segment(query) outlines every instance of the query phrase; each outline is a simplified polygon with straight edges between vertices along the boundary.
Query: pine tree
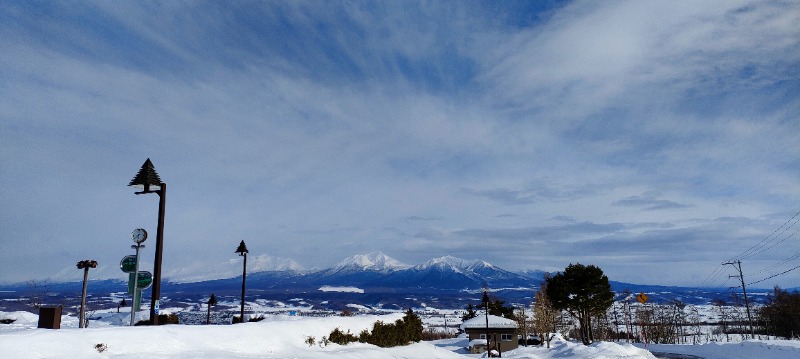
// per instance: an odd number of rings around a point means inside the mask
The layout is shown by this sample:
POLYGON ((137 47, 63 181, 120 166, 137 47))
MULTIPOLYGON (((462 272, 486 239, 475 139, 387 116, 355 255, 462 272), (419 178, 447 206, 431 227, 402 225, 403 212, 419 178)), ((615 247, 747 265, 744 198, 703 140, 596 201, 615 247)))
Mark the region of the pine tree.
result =
POLYGON ((607 276, 605 276, 600 268, 593 265, 585 266, 579 263, 568 265, 564 272, 557 274, 546 281, 546 294, 556 309, 567 311, 570 315, 578 320, 581 339, 585 345, 591 344, 594 339, 591 331, 592 325, 592 318, 603 315, 613 302, 614 296, 607 276))
POLYGON ((462 317, 462 321, 464 321, 477 317, 477 313, 474 309, 473 305, 471 303, 469 304, 468 304, 466 308, 466 312, 462 317))

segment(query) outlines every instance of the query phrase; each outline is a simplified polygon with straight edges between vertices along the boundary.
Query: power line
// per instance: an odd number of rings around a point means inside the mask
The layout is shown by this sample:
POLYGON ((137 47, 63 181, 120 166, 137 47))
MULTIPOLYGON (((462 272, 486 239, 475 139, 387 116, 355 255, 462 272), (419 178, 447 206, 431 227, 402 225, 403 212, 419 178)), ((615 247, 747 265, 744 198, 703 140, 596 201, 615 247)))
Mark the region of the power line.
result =
MULTIPOLYGON (((784 238, 765 248, 757 252, 755 252, 747 256, 741 257, 741 259, 744 259, 752 257, 756 255, 764 252, 770 249, 783 242, 800 232, 800 228, 798 230, 784 238)), ((782 232, 784 232, 790 228, 792 227, 789 227, 782 232)))
POLYGON ((697 288, 699 288, 704 287, 706 283, 710 283, 711 282, 721 275, 721 271, 723 271, 725 267, 724 268, 721 264, 705 278, 700 284, 697 288))
POLYGON ((749 283, 746 285, 750 285, 765 281, 772 278, 782 275, 797 269, 800 268, 800 266, 797 266, 795 267, 785 271, 757 281, 750 283, 749 283))
POLYGON ((761 269, 753 273, 750 274, 752 275, 757 275, 769 271, 798 258, 800 258, 800 252, 799 252, 777 263, 761 269))
MULTIPOLYGON (((760 254, 784 242, 798 233, 800 233, 800 229, 789 235, 779 240, 777 239, 800 221, 800 211, 798 211, 788 220, 759 242, 746 250, 739 255, 722 264, 716 268, 698 285, 698 289, 705 286, 714 281, 723 274, 725 265, 727 263, 738 261, 760 254)), ((764 273, 800 257, 800 253, 796 254, 779 262, 779 263, 760 270, 754 274, 764 273)), ((752 283, 757 283, 789 272, 800 267, 799 266, 786 271, 752 283)))
MULTIPOLYGON (((787 227, 781 231, 781 234, 785 232, 796 224, 800 219, 800 210, 788 220, 769 235, 763 239, 758 243, 742 253, 736 258, 741 259, 745 259, 751 257, 756 254, 763 252, 763 250, 756 253, 750 253, 757 250, 760 246, 764 245, 777 233, 783 228, 787 227), (792 220, 796 220, 790 226, 786 227, 792 220)), ((774 245, 767 248, 768 249, 774 247, 774 245)))

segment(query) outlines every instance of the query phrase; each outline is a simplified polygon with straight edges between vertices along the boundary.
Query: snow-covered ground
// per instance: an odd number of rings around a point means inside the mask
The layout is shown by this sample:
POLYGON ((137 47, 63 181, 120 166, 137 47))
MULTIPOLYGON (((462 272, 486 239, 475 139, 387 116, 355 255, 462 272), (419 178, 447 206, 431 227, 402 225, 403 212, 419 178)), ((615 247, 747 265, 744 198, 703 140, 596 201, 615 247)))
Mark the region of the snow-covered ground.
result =
MULTIPOLYGON (((418 343, 403 347, 381 348, 366 344, 356 343, 343 346, 322 341, 335 327, 357 333, 364 329, 369 329, 375 321, 393 322, 403 314, 316 317, 277 315, 267 315, 263 321, 234 325, 169 325, 154 327, 126 327, 130 312, 107 312, 96 315, 89 328, 78 330, 75 316, 63 316, 60 330, 37 329, 38 316, 27 312, 0 313, 0 319, 16 319, 12 324, 0 324, 0 358, 91 358, 95 357, 134 358, 473 358, 481 356, 469 354, 464 348, 467 339, 460 338, 418 343)), ((723 344, 687 345, 650 345, 648 349, 655 352, 684 353, 710 359, 760 358, 765 359, 800 358, 800 342, 771 340, 723 344)), ((655 358, 649 351, 632 345, 601 342, 588 346, 558 338, 551 343, 551 348, 535 347, 521 348, 503 353, 505 358, 543 359, 603 358, 655 358)))

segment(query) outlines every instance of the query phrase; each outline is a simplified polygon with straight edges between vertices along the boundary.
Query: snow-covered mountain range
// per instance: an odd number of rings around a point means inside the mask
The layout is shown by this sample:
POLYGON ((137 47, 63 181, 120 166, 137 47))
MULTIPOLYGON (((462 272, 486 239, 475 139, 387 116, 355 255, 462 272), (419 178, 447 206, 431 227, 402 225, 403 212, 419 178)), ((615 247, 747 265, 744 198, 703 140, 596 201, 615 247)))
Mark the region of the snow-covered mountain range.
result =
MULTIPOLYGON (((257 281, 261 278, 272 285, 288 280, 295 285, 315 286, 320 285, 355 285, 371 287, 402 287, 451 289, 478 288, 487 285, 506 287, 516 287, 523 286, 529 288, 540 281, 541 277, 534 277, 510 272, 481 260, 470 260, 449 256, 434 258, 422 264, 412 266, 401 262, 379 251, 366 254, 354 255, 339 262, 332 267, 320 270, 305 270, 292 259, 274 258, 263 255, 254 257, 252 266, 248 261, 248 280, 257 281)), ((198 263, 169 273, 164 277, 172 283, 188 283, 241 277, 241 260, 233 259, 227 262, 211 265, 198 263)))
MULTIPOLYGON (((284 302, 301 300, 316 307, 340 310, 354 304, 377 308, 398 309, 431 305, 446 308, 463 308, 467 303, 475 304, 481 297, 481 293, 487 286, 493 296, 512 303, 521 304, 529 303, 541 284, 546 273, 541 271, 511 272, 481 260, 470 260, 449 256, 434 258, 418 265, 408 265, 379 252, 348 257, 329 268, 318 270, 305 270, 293 260, 259 255, 248 258, 246 285, 249 300, 263 299, 284 302)), ((216 293, 218 298, 234 298, 240 296, 242 285, 242 260, 235 258, 226 262, 213 264, 199 263, 169 273, 162 285, 162 293, 169 293, 170 300, 183 303, 194 303, 205 300, 210 293, 216 293)), ((678 300, 690 304, 705 304, 731 295, 726 288, 690 288, 641 285, 611 281, 612 289, 617 292, 620 301, 634 293, 647 292, 651 302, 662 303, 678 300)), ((91 280, 89 292, 104 298, 110 293, 124 292, 127 285, 125 279, 91 280)), ((47 285, 48 291, 62 296, 80 293, 81 282, 77 281, 65 282, 51 282, 47 285)), ((0 298, 11 298, 30 291, 30 285, 21 283, 14 285, 0 285, 0 298)), ((760 302, 767 298, 769 291, 751 292, 753 302, 760 302)))
MULTIPOLYGON (((177 283, 185 283, 198 282, 216 279, 223 279, 241 276, 242 272, 242 261, 236 257, 220 263, 210 263, 198 261, 186 266, 166 272, 164 276, 167 280, 177 283)), ((256 256, 248 256, 248 272, 252 273, 278 271, 301 272, 305 270, 302 266, 292 259, 287 258, 271 257, 267 255, 260 255, 256 256)))
POLYGON ((356 255, 345 259, 325 271, 331 273, 353 271, 372 271, 376 272, 387 273, 408 268, 410 266, 384 254, 380 250, 363 255, 356 255))

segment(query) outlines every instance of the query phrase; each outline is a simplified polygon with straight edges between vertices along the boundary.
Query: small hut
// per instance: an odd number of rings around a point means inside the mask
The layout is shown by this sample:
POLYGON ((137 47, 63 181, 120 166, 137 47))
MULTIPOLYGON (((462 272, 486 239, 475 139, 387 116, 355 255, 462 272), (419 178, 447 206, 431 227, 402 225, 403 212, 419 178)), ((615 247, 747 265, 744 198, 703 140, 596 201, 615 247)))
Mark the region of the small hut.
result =
POLYGON ((469 349, 471 353, 478 354, 487 351, 487 347, 491 350, 495 350, 500 353, 517 348, 518 346, 517 325, 516 321, 493 315, 480 315, 462 323, 461 328, 468 336, 469 342, 469 349))

